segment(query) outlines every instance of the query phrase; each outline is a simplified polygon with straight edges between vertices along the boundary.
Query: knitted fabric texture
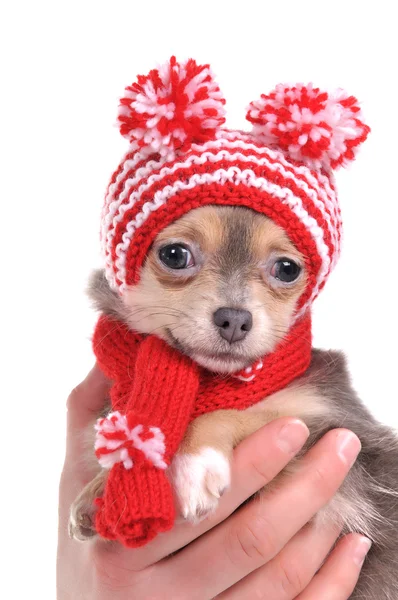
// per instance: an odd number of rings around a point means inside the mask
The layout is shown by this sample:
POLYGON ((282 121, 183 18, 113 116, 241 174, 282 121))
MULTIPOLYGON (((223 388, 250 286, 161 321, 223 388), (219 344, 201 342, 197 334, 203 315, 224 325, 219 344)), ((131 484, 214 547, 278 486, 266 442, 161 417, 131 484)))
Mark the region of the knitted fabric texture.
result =
POLYGON ((245 206, 270 217, 287 232, 291 240, 306 259, 308 283, 298 305, 297 319, 305 313, 324 285, 340 254, 342 225, 332 169, 345 165, 354 158, 359 147, 369 134, 369 127, 363 123, 357 100, 340 89, 330 94, 308 85, 287 86, 280 84, 270 93, 251 103, 246 118, 254 125, 251 132, 234 131, 224 128, 224 100, 208 65, 199 66, 192 60, 179 64, 173 57, 168 63, 144 76, 127 89, 121 101, 118 120, 122 134, 130 140, 130 147, 111 179, 105 199, 102 215, 101 237, 107 277, 112 288, 122 294, 126 287, 138 281, 142 264, 157 234, 168 225, 191 210, 208 204, 245 206))
POLYGON ((311 324, 309 316, 300 320, 272 354, 264 358, 259 369, 246 381, 233 376, 221 377, 204 370, 154 336, 144 337, 129 330, 125 324, 104 316, 98 320, 92 344, 100 368, 114 383, 110 392, 113 411, 108 418, 99 420, 96 452, 102 466, 110 468, 103 497, 97 499, 96 530, 104 538, 121 541, 127 547, 137 547, 146 544, 158 534, 173 527, 175 514, 172 490, 165 472, 181 442, 189 422, 201 414, 219 409, 245 409, 284 387, 307 370, 311 359, 311 324))
POLYGON ((244 409, 287 385, 308 368, 311 352, 310 308, 336 263, 341 250, 342 222, 332 171, 350 162, 369 133, 369 127, 363 123, 357 100, 340 89, 330 94, 310 85, 280 85, 248 106, 247 116, 253 130, 246 132, 225 129, 225 101, 208 65, 199 65, 192 59, 179 64, 173 56, 168 62, 128 86, 120 103, 118 119, 121 133, 130 141, 129 149, 111 178, 106 195, 101 218, 101 238, 107 279, 112 289, 122 296, 126 289, 139 281, 141 268, 149 250, 159 232, 189 211, 209 204, 247 207, 270 218, 284 230, 305 259, 306 286, 297 304, 294 322, 286 338, 273 353, 245 371, 224 379, 205 372, 155 337, 142 338, 120 323, 105 317, 100 319, 94 337, 94 349, 101 368, 115 382, 111 392, 113 414, 97 423, 96 453, 102 465, 110 470, 104 497, 98 500, 97 529, 100 534, 133 547, 144 544, 160 532, 171 528, 174 518, 171 490, 165 472, 190 420, 204 412, 225 408, 244 409))
POLYGON ((149 541, 159 532, 170 529, 174 521, 174 508, 172 491, 164 470, 168 466, 182 439, 192 413, 199 382, 196 365, 154 336, 147 337, 137 347, 135 335, 131 338, 113 322, 100 321, 94 340, 103 335, 104 325, 107 333, 95 347, 101 368, 115 381, 111 394, 114 409, 124 411, 129 431, 138 426, 139 440, 150 444, 157 440, 154 434, 160 434, 164 440, 160 465, 154 463, 142 448, 129 444, 129 456, 131 460, 131 472, 120 461, 115 464, 108 477, 104 496, 98 502, 96 525, 99 534, 109 539, 118 539, 129 546, 139 546, 149 541), (135 365, 131 364, 132 351, 135 356, 135 365))

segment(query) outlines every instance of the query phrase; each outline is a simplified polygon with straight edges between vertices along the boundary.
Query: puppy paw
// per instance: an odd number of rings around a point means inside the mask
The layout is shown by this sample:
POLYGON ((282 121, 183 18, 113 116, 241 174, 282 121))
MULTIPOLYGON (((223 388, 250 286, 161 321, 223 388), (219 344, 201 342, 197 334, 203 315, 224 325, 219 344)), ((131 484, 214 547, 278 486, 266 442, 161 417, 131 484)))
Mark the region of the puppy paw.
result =
POLYGON ((107 475, 107 471, 102 470, 85 486, 71 506, 68 528, 70 537, 80 541, 85 541, 92 538, 96 535, 95 524, 95 517, 97 508, 94 502, 96 498, 103 495, 107 475))
POLYGON ((105 480, 105 473, 101 472, 90 482, 85 486, 72 505, 70 511, 70 515, 68 527, 70 537, 79 541, 85 541, 91 539, 96 535, 95 522, 95 517, 97 508, 94 502, 96 497, 101 496, 103 492, 105 480))
POLYGON ((95 518, 96 508, 93 502, 89 503, 86 498, 78 497, 71 507, 68 528, 70 537, 79 541, 85 541, 91 539, 96 535, 95 524, 95 518))
POLYGON ((230 466, 228 458, 222 452, 209 447, 204 447, 196 454, 177 454, 172 462, 170 473, 182 516, 187 520, 196 523, 204 519, 216 510, 220 498, 230 484, 230 466))

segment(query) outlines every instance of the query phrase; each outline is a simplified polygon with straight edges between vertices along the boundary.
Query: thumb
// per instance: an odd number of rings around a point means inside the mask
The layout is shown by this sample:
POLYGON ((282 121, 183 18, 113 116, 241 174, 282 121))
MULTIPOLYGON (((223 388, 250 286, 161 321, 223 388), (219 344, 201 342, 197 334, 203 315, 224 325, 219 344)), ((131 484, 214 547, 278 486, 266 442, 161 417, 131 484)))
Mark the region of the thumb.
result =
POLYGON ((70 505, 84 485, 94 476, 93 465, 96 464, 94 452, 94 429, 89 430, 106 403, 111 383, 95 365, 84 380, 71 392, 67 402, 67 440, 65 460, 60 483, 60 519, 66 528, 67 517, 70 505), (89 461, 90 455, 93 460, 89 461))
POLYGON ((69 396, 67 403, 67 418, 68 436, 72 435, 78 430, 84 429, 98 417, 106 402, 109 397, 109 391, 112 384, 110 380, 109 381, 96 364, 88 374, 86 378, 73 390, 69 396))

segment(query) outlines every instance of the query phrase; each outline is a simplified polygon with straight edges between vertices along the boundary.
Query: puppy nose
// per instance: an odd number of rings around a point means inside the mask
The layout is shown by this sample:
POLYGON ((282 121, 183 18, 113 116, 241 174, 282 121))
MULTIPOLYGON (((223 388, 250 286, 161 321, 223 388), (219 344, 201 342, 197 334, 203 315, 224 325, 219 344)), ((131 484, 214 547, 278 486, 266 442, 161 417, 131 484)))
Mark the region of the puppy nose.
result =
POLYGON ((220 335, 231 344, 237 341, 243 340, 252 327, 252 315, 249 311, 224 307, 214 312, 213 317, 214 324, 219 328, 220 335))

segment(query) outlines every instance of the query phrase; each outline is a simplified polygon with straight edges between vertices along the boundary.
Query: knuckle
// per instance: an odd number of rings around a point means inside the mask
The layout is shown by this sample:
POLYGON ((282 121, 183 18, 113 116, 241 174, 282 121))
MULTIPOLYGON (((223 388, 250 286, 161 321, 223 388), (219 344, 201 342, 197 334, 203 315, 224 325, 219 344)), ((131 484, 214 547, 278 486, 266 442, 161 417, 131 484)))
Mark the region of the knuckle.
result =
POLYGON ((114 583, 117 583, 117 578, 112 567, 109 565, 113 564, 109 561, 109 556, 107 552, 104 551, 104 545, 96 543, 94 543, 91 549, 92 562, 97 581, 98 581, 101 587, 108 588, 112 588, 114 583))
POLYGON ((83 383, 79 383, 76 387, 75 386, 69 394, 68 398, 67 399, 67 408, 68 410, 72 410, 77 406, 78 406, 81 401, 81 400, 83 393, 83 383))
POLYGON ((246 563, 262 564, 271 559, 278 552, 277 538, 273 526, 262 516, 255 516, 249 515, 246 519, 231 527, 226 542, 226 546, 231 562, 236 565, 242 565, 242 561, 246 563))
POLYGON ((291 562, 287 563, 283 558, 277 558, 275 568, 275 576, 280 588, 280 593, 278 597, 289 599, 295 597, 304 589, 308 582, 305 579, 298 565, 291 562))
POLYGON ((323 498, 327 498, 331 496, 336 490, 336 483, 335 478, 332 471, 327 464, 318 464, 311 469, 310 482, 312 487, 316 492, 319 495, 323 498))
POLYGON ((264 460, 257 459, 250 461, 249 468, 253 476, 259 484, 259 488, 264 486, 268 484, 273 478, 271 473, 269 467, 264 460))
POLYGON ((123 562, 117 559, 117 555, 113 554, 114 546, 112 542, 94 541, 90 548, 90 556, 99 590, 100 589, 113 592, 115 594, 120 591, 124 591, 130 587, 138 591, 140 580, 140 571, 130 564, 128 569, 124 568, 123 562))

